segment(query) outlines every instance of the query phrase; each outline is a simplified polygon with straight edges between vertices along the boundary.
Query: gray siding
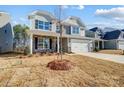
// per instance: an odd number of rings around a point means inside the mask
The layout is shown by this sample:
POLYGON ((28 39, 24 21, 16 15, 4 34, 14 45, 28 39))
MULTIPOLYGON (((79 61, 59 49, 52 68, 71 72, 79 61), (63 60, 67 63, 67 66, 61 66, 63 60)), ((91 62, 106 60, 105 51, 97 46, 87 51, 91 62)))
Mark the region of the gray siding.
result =
POLYGON ((104 44, 104 48, 107 49, 117 49, 117 44, 116 40, 108 40, 110 41, 105 41, 104 44))
POLYGON ((13 50, 13 35, 12 28, 10 23, 9 23, 4 26, 5 27, 0 28, 0 53, 9 52, 13 50))

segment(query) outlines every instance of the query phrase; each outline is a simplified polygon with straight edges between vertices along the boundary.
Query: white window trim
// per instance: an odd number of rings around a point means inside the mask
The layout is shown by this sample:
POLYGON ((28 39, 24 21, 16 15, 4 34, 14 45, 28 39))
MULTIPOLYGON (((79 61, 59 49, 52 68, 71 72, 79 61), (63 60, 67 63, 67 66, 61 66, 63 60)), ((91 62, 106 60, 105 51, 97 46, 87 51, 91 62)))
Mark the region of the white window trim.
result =
MULTIPOLYGON (((71 35, 80 35, 80 27, 78 27, 79 29, 79 33, 73 33, 73 27, 75 26, 71 26, 71 35)), ((77 27, 76 25, 75 27, 77 27)))
POLYGON ((52 23, 51 25, 51 29, 46 30, 45 27, 45 22, 47 21, 38 20, 40 19, 35 19, 34 22, 34 26, 35 30, 39 30, 46 31, 51 31, 52 29, 52 23), (43 23, 43 29, 40 29, 39 26, 39 21, 38 24, 38 28, 36 28, 36 20, 44 22, 43 23))
POLYGON ((50 49, 50 43, 48 42, 48 48, 45 48, 45 43, 44 42, 46 38, 48 40, 49 41, 49 38, 44 37, 40 37, 38 39, 37 47, 38 45, 38 50, 46 49, 50 49), (39 39, 41 39, 42 38, 43 42, 42 41, 43 45, 43 47, 42 49, 39 45, 40 43, 39 39))

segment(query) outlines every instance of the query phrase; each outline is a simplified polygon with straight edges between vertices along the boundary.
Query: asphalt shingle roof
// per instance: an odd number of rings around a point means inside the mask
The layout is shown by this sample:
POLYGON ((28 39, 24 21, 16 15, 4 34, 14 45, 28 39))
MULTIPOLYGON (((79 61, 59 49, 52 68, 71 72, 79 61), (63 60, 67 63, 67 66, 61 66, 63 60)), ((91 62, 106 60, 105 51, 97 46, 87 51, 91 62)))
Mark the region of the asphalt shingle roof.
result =
POLYGON ((101 31, 101 29, 97 27, 96 27, 89 29, 89 31, 96 32, 97 31, 101 31))
POLYGON ((124 29, 120 30, 124 32, 124 29))
POLYGON ((113 30, 115 31, 107 32, 106 32, 103 38, 103 39, 107 40, 118 39, 121 33, 121 31, 119 30, 113 30))

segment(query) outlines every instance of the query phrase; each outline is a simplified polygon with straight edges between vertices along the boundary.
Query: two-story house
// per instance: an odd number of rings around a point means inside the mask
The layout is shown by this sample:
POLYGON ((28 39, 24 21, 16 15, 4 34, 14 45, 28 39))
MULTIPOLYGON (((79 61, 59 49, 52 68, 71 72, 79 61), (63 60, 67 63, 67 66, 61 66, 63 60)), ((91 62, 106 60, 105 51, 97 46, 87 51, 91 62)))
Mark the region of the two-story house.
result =
POLYGON ((103 32, 105 31, 101 31, 105 29, 101 29, 97 27, 93 27, 95 28, 89 29, 90 30, 86 31, 86 35, 87 37, 91 37, 94 38, 94 45, 93 43, 94 47, 92 48, 105 49, 120 49, 124 50, 124 30, 119 30, 109 31, 103 32))
POLYGON ((96 48, 100 50, 100 49, 104 49, 104 45, 105 47, 104 42, 106 41, 102 39, 104 35, 104 33, 103 33, 101 28, 97 27, 96 27, 89 29, 85 32, 86 34, 85 33, 86 37, 91 37, 93 41, 93 50, 97 49, 96 48))
MULTIPOLYGON (((40 51, 47 49, 50 49, 59 52, 60 48, 60 28, 58 24, 58 20, 56 18, 53 14, 46 11, 41 11, 37 10, 37 11, 32 12, 28 17, 30 21, 30 49, 31 53, 37 52, 40 51)), ((62 45, 63 51, 68 52, 74 52, 76 53, 81 52, 85 52, 92 51, 93 49, 93 45, 92 38, 88 37, 85 37, 85 26, 83 22, 82 22, 80 18, 72 16, 71 16, 66 19, 61 21, 62 27, 62 45)))
POLYGON ((106 39, 105 44, 105 49, 120 49, 124 50, 124 34, 123 30, 113 30, 115 31, 106 32, 103 38, 105 41, 106 39))
POLYGON ((13 51, 13 41, 14 35, 12 27, 10 21, 11 23, 11 19, 9 14, 4 12, 0 12, 0 53, 10 52, 13 51))

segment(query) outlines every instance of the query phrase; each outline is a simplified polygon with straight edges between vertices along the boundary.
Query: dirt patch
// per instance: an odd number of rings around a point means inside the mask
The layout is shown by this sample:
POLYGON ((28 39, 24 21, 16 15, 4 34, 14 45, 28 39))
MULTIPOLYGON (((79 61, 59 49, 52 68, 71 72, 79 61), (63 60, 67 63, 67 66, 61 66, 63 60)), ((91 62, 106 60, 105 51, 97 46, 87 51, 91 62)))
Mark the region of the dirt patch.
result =
POLYGON ((122 55, 123 55, 123 50, 101 50, 97 52, 107 54, 109 54, 122 55))
POLYGON ((50 55, 52 56, 37 56, 27 57, 23 59, 18 58, 13 56, 12 58, 8 59, 5 58, 7 57, 0 57, 0 86, 7 86, 11 87, 16 86, 20 86, 25 87, 23 86, 44 87, 74 87, 91 86, 95 87, 96 85, 97 87, 101 86, 105 87, 106 86, 111 86, 115 87, 119 86, 120 87, 124 87, 124 64, 114 63, 114 62, 97 59, 79 55, 63 55, 63 58, 69 60, 75 64, 76 66, 72 69, 66 71, 60 70, 52 70, 46 67, 48 63, 54 60, 56 60, 56 56, 54 55, 55 56, 50 55))

